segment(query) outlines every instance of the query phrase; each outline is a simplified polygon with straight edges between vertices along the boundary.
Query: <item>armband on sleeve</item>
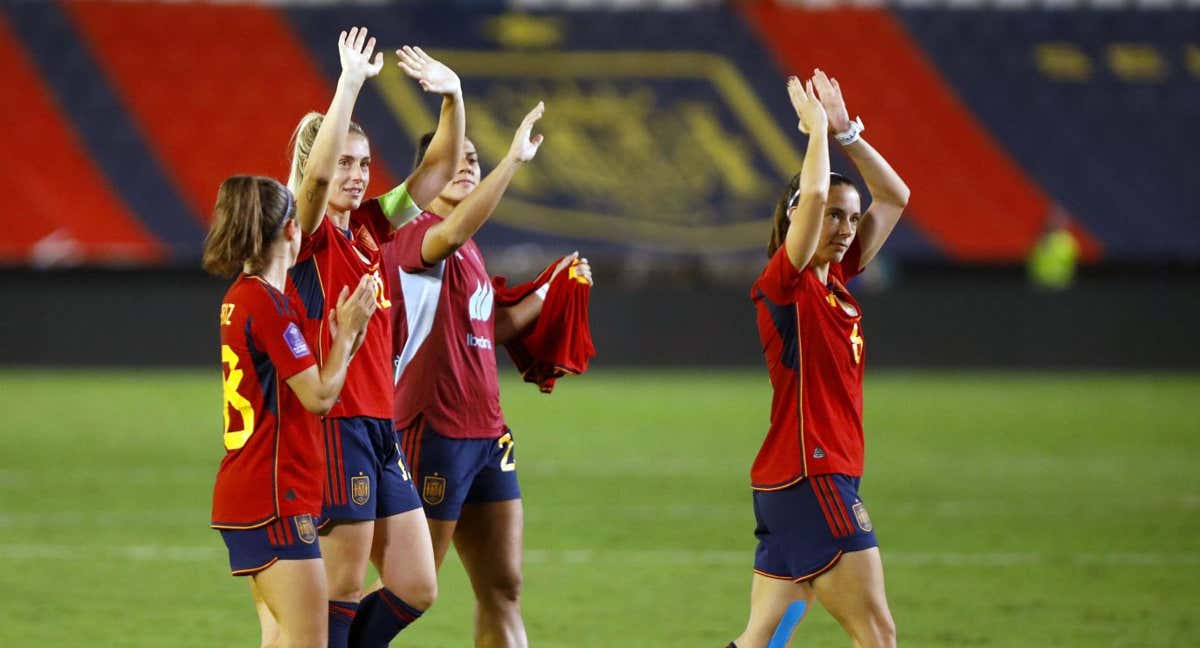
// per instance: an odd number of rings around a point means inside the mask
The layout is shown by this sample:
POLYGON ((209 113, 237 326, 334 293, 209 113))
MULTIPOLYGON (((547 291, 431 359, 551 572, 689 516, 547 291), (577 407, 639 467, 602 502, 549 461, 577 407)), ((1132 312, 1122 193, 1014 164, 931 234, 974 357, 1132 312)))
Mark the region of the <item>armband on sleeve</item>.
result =
POLYGON ((394 229, 398 229, 420 215, 422 211, 421 207, 417 205, 408 192, 405 184, 401 184, 385 194, 379 197, 378 201, 384 214, 394 229))

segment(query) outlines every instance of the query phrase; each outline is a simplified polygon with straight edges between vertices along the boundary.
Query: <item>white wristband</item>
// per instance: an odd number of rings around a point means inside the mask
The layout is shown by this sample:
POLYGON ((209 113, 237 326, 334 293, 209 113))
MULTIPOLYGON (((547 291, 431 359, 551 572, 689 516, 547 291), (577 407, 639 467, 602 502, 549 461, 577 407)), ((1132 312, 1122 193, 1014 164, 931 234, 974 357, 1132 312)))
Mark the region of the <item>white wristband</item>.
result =
POLYGON ((835 140, 842 146, 847 146, 857 142, 860 138, 860 134, 866 129, 860 117, 857 117, 851 121, 848 129, 840 133, 834 135, 835 140))
POLYGON ((549 288, 549 283, 545 283, 534 292, 542 301, 544 301, 548 292, 549 288))

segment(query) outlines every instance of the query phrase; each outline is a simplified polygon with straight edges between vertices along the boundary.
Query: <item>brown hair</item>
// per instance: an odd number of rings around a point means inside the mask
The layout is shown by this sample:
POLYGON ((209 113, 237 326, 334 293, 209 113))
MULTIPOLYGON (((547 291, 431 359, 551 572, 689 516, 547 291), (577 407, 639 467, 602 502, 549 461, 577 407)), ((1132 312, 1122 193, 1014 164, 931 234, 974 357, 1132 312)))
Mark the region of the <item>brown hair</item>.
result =
MULTIPOLYGON (((801 175, 798 173, 792 177, 777 203, 772 218, 772 230, 767 249, 768 257, 772 257, 784 242, 790 225, 788 213, 792 200, 799 190, 801 175)), ((841 185, 846 185, 858 190, 850 178, 835 172, 830 172, 830 187, 841 185)))
MULTIPOLYGON (((313 144, 324 118, 324 114, 317 112, 310 112, 302 118, 293 132, 288 145, 291 158, 289 177, 287 186, 293 193, 297 192, 304 175, 304 168, 309 156, 313 144)), ((367 138, 365 131, 358 123, 351 121, 349 127, 349 132, 367 138)))
POLYGON ((272 243, 279 234, 285 221, 295 217, 295 203, 289 190, 277 181, 268 177, 239 175, 228 178, 221 184, 214 209, 214 220, 205 241, 202 262, 204 269, 214 275, 228 277, 239 273, 247 262, 254 271, 260 268, 272 243))

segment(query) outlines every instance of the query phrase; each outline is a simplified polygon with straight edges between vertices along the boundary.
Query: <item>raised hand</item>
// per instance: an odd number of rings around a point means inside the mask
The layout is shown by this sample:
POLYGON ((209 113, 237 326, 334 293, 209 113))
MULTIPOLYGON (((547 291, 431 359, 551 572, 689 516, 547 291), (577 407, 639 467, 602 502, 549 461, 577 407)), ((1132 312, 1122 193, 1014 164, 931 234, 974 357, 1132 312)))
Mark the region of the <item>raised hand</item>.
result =
POLYGON ((850 120, 843 95, 836 79, 832 79, 819 69, 815 69, 812 81, 818 97, 828 117, 828 127, 830 133, 843 133, 850 129, 850 120))
POLYGON ((364 27, 354 27, 348 32, 341 32, 339 39, 339 55, 343 73, 351 78, 360 82, 377 75, 381 71, 383 63, 383 52, 375 53, 373 61, 372 56, 376 42, 374 37, 367 38, 368 30, 364 27))
POLYGON ((823 133, 828 127, 828 119, 824 109, 813 88, 812 79, 803 86, 797 77, 791 75, 788 79, 787 85, 789 96, 794 109, 800 120, 799 128, 804 134, 823 133))
POLYGON ((406 45, 396 51, 398 59, 398 65, 405 74, 418 82, 423 91, 445 95, 456 95, 461 93, 461 82, 456 73, 447 66, 426 54, 421 48, 406 45))
POLYGON ((511 146, 508 155, 518 162, 527 162, 535 156, 543 140, 543 135, 539 134, 530 136, 533 126, 544 114, 544 103, 539 101, 537 105, 526 115, 516 132, 511 146))

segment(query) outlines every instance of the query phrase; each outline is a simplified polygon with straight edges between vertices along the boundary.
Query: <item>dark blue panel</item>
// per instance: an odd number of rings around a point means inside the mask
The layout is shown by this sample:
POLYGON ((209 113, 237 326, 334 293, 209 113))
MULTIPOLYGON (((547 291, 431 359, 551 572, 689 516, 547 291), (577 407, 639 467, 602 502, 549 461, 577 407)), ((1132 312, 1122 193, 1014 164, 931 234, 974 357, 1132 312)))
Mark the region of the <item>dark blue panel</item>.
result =
POLYGON ((1200 148, 1200 64, 1188 69, 1185 47, 1200 46, 1200 11, 921 11, 897 12, 908 28, 967 105, 1032 178, 1102 240, 1109 258, 1124 260, 1200 259, 1200 182, 1196 182, 1196 153, 1200 148), (1110 65, 1111 46, 1121 44, 1150 45, 1165 64, 1165 77, 1157 80, 1123 80, 1110 65), (1070 44, 1083 53, 1091 68, 1086 80, 1051 78, 1038 69, 1038 46, 1049 43, 1070 44))
MULTIPOLYGON (((547 56, 571 51, 610 52, 648 51, 661 52, 699 51, 717 54, 730 61, 785 137, 794 137, 793 148, 802 151, 803 139, 795 130, 796 119, 786 95, 783 72, 774 64, 772 55, 737 13, 723 8, 680 12, 613 12, 609 11, 541 12, 522 15, 551 22, 559 35, 557 43, 546 47, 547 56)), ((341 7, 334 9, 293 9, 287 13, 300 39, 308 45, 328 78, 335 79, 340 69, 333 40, 337 30, 364 23, 388 46, 405 43, 444 50, 501 51, 541 51, 503 48, 494 37, 497 12, 463 12, 441 3, 414 7, 341 7)), ((640 82, 653 85, 655 105, 646 118, 658 130, 690 128, 664 119, 661 102, 693 101, 707 107, 731 136, 747 141, 751 138, 727 101, 718 96, 713 85, 700 79, 648 76, 628 85, 620 80, 570 79, 585 94, 610 85, 623 98, 635 93, 640 82)), ((792 174, 782 174, 757 152, 749 164, 767 183, 752 197, 732 198, 730 194, 718 194, 696 208, 707 209, 710 222, 723 223, 762 219, 762 239, 743 253, 762 256, 770 228, 769 220, 777 195, 792 174)), ((487 250, 530 242, 555 250, 585 249, 594 254, 630 250, 672 256, 677 254, 631 235, 626 242, 608 243, 581 236, 550 235, 490 222, 475 239, 487 250)), ((400 176, 407 174, 414 145, 371 85, 356 108, 356 117, 368 128, 376 155, 387 159, 400 176)), ((887 248, 889 256, 941 260, 944 256, 915 227, 902 224, 887 248)), ((477 106, 485 95, 497 96, 509 88, 522 87, 518 100, 532 103, 537 97, 529 91, 543 81, 522 79, 515 83, 463 76, 466 101, 477 106)), ((568 185, 556 185, 538 196, 539 204, 566 206, 583 204, 592 213, 613 213, 603 200, 570 195, 568 185)), ((691 169, 677 159, 659 160, 655 167, 674 175, 678 186, 691 169)), ((837 151, 832 166, 857 178, 851 164, 837 151)), ((496 121, 514 128, 520 116, 494 114, 496 121)), ((562 106, 549 102, 546 122, 563 114, 562 106)), ((638 208, 650 215, 662 207, 649 200, 638 208)), ((621 221, 614 218, 613 229, 620 231, 621 221)), ((548 164, 542 155, 534 164, 548 164)), ((484 152, 484 163, 493 163, 484 152)), ((388 65, 394 65, 390 51, 388 65)), ((435 98, 426 99, 434 107, 435 98)))

